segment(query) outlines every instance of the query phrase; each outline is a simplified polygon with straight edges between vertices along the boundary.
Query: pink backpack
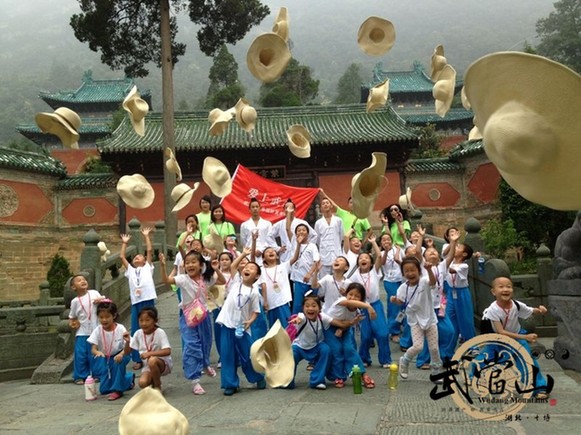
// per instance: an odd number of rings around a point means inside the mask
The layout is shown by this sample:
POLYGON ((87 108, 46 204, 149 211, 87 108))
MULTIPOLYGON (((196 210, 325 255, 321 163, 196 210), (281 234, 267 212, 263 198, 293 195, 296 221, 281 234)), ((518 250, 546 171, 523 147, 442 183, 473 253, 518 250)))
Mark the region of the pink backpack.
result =
MULTIPOLYGON (((302 325, 298 328, 297 329, 297 325, 293 323, 288 323, 287 327, 285 329, 291 341, 291 344, 297 338, 306 326, 307 325, 307 321, 306 318, 302 325)), ((289 317, 288 321, 295 319, 297 316, 297 314, 294 314, 289 317)), ((318 318, 322 323, 322 319, 319 313, 318 318)))

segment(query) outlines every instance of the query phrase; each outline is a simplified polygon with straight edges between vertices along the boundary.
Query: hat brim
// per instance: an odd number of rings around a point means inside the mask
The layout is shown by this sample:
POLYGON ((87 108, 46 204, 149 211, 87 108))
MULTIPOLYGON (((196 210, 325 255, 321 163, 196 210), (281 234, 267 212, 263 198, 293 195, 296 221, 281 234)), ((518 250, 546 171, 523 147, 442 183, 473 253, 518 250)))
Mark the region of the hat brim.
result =
POLYGON ((212 285, 208 290, 209 294, 211 294, 213 298, 208 298, 207 303, 210 310, 212 311, 217 308, 221 308, 223 306, 225 299, 225 285, 212 285))
POLYGON ((232 179, 226 166, 219 160, 209 156, 204 159, 202 171, 202 178, 214 195, 223 198, 230 194, 232 190, 232 179), (228 178, 222 183, 218 183, 216 180, 215 173, 219 170, 223 175, 228 174, 228 178))
POLYGON ((309 131, 303 126, 299 124, 295 124, 290 127, 287 131, 287 135, 289 151, 294 155, 299 158, 309 158, 311 154, 311 136, 309 131), (298 140, 307 142, 305 146, 300 146, 295 143, 297 138, 298 140))
POLYGON ((359 46, 366 54, 374 56, 380 56, 389 52, 395 43, 396 36, 393 24, 388 20, 378 17, 373 17, 373 16, 366 19, 359 28, 357 41, 359 46))
POLYGON ((135 132, 137 134, 142 137, 145 135, 145 118, 149 110, 149 106, 147 102, 141 98, 136 86, 133 87, 122 103, 123 109, 128 112, 130 121, 135 132))
POLYGON ((172 212, 176 212, 182 209, 187 206, 190 202, 195 192, 198 188, 200 184, 199 182, 195 182, 193 188, 185 193, 177 200, 175 205, 172 209, 172 212))
POLYGON ((384 178, 387 165, 387 157, 385 153, 375 152, 372 155, 372 165, 357 174, 352 179, 352 188, 351 192, 352 202, 352 213, 360 219, 365 219, 373 212, 373 208, 381 189, 382 182, 384 178))
POLYGON ((255 78, 265 83, 273 82, 281 76, 287 67, 292 57, 287 44, 284 39, 275 33, 266 33, 255 38, 248 50, 247 55, 247 65, 250 72, 255 78))
POLYGON ((49 113, 44 112, 36 114, 35 118, 36 123, 42 132, 46 133, 56 135, 65 147, 73 149, 78 149, 78 141, 80 137, 79 133, 71 127, 67 121, 57 113, 49 113))
POLYGON ((255 341, 252 345, 250 351, 250 356, 253 368, 259 373, 264 373, 266 381, 271 388, 286 387, 293 380, 295 365, 290 338, 280 323, 278 319, 264 337, 255 341))
POLYGON ((118 182, 116 189, 125 204, 130 207, 136 209, 144 209, 150 207, 155 198, 155 193, 152 187, 146 179, 140 174, 134 174, 132 175, 126 175, 121 177, 118 182), (132 188, 136 183, 140 183, 145 189, 142 197, 138 197, 134 195, 132 188))
POLYGON ((378 109, 385 106, 386 102, 387 103, 389 91, 389 80, 385 80, 385 81, 371 88, 368 97, 366 108, 367 114, 378 109))

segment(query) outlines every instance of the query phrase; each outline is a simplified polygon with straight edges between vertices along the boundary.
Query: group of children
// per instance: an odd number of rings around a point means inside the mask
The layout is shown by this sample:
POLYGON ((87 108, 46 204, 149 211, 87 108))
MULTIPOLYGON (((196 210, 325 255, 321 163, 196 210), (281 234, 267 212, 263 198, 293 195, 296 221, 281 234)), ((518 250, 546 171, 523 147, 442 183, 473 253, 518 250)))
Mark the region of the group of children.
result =
MULTIPOLYGON (((431 369, 433 375, 441 373, 443 361, 452 358, 459 339, 468 340, 475 336, 472 299, 468 284, 468 260, 474 255, 469 245, 459 242, 460 232, 454 227, 445 232, 446 243, 441 254, 430 240, 424 240, 425 229, 420 226, 413 232, 407 230, 396 207, 387 207, 396 221, 378 238, 369 230, 362 241, 351 228, 343 234, 343 243, 328 243, 324 246, 335 246, 335 258, 331 265, 323 267, 321 257, 328 258, 320 238, 312 238, 314 230, 305 222, 294 218, 294 203, 285 203, 285 218, 278 225, 280 245, 256 247, 261 236, 258 230, 250 232, 250 245, 238 252, 235 234, 224 237, 225 247, 221 253, 206 249, 194 233, 197 229, 186 222, 186 230, 178 242, 180 252, 169 275, 164 255, 160 254, 162 280, 176 287, 180 307, 179 324, 182 342, 184 376, 191 381, 193 395, 203 395, 205 391, 201 384, 201 375, 216 376, 216 370, 209 364, 213 334, 220 361, 221 387, 227 397, 239 391, 240 381, 236 368, 241 368, 248 381, 261 390, 266 386, 264 375, 255 371, 250 359, 250 348, 278 319, 284 327, 295 323, 298 333, 292 344, 295 367, 305 358, 308 363, 310 388, 325 389, 329 380, 338 388, 343 388, 354 364, 361 367, 363 386, 374 389, 375 383, 365 369, 373 363, 369 349, 377 344, 379 365, 387 369, 392 363, 389 341, 397 342, 405 353, 399 360, 399 374, 404 379, 408 378, 410 364, 415 357, 418 368, 431 369), (195 325, 188 322, 184 313, 195 302, 206 307, 195 325), (387 293, 387 310, 383 305, 380 296, 381 286, 387 293), (359 344, 356 339, 355 328, 360 330, 359 344)), ((91 322, 91 316, 84 308, 94 306, 101 326, 88 333, 95 326, 83 326, 75 351, 75 379, 82 381, 91 369, 101 380, 101 391, 114 400, 133 383, 124 370, 131 349, 135 349, 134 370, 144 367, 139 383, 143 387, 149 385, 160 388, 160 377, 171 370, 171 349, 164 332, 157 325, 157 313, 154 308, 155 296, 145 286, 152 269, 149 229, 143 229, 148 256, 136 255, 130 265, 124 258, 128 236, 122 235, 122 257, 131 289, 133 339, 115 320, 112 303, 101 300, 97 292, 87 299, 86 280, 83 288, 80 277, 75 277, 72 284, 78 295, 78 303, 71 306, 71 319, 91 322), (107 364, 77 366, 77 357, 89 353, 80 338, 88 334, 92 354, 107 364)), ((491 319, 496 332, 520 339, 535 341, 535 334, 521 335, 516 318, 546 312, 545 308, 521 310, 511 308, 512 293, 508 289, 507 278, 496 278, 492 291, 497 299, 484 314, 491 319)), ((287 388, 296 387, 294 379, 287 388)))

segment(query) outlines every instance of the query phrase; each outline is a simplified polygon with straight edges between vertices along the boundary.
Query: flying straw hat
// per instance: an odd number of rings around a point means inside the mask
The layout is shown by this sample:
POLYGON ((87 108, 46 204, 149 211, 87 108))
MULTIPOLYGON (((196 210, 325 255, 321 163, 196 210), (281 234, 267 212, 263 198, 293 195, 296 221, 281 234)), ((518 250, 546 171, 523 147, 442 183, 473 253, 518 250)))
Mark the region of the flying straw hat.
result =
POLYGON ((375 86, 370 89, 367 101, 366 111, 369 113, 384 106, 387 103, 389 90, 389 78, 375 86))
POLYGON ((289 149, 292 154, 299 158, 306 158, 310 157, 311 145, 310 146, 311 137, 309 131, 303 126, 299 124, 295 124, 288 128, 286 133, 287 135, 289 149))
POLYGON ((253 368, 256 372, 265 374, 266 381, 270 387, 274 388, 287 386, 293 380, 295 366, 290 338, 278 319, 264 337, 257 340, 252 344, 250 351, 250 356, 253 368))
POLYGON ((249 102, 245 98, 240 98, 233 109, 234 109, 237 123, 244 130, 249 133, 254 130, 257 118, 257 112, 254 107, 250 106, 249 102))
POLYGON ((49 133, 57 136, 65 147, 75 149, 79 149, 78 145, 79 135, 78 131, 81 125, 81 120, 78 114, 69 108, 63 107, 58 108, 52 113, 43 112, 36 114, 35 121, 40 129, 44 133, 49 133))
POLYGON ((406 193, 400 196, 398 202, 399 205, 402 210, 407 210, 412 211, 416 209, 413 205, 412 200, 412 191, 410 187, 406 188, 406 193))
POLYGON ((352 179, 352 188, 351 192, 352 202, 352 212, 358 219, 365 219, 372 213, 375 203, 384 183, 387 163, 387 158, 386 153, 380 152, 374 152, 372 155, 372 162, 370 166, 354 176, 352 179))
POLYGON ((106 245, 105 242, 101 241, 99 242, 98 242, 97 246, 99 249, 101 256, 100 258, 101 262, 105 262, 110 254, 110 250, 108 250, 106 245))
POLYGON ((456 71, 449 65, 445 65, 441 72, 439 73, 437 82, 435 83, 432 91, 435 102, 435 111, 440 117, 444 117, 449 110, 453 101, 456 81, 456 71))
POLYGON ((275 23, 271 31, 276 34, 282 38, 288 44, 289 32, 288 11, 286 7, 281 7, 277 16, 275 20, 275 23))
POLYGON ((149 111, 149 106, 147 102, 141 98, 136 86, 134 86, 124 100, 122 104, 123 109, 129 113, 130 120, 134 130, 139 136, 144 136, 145 132, 145 117, 149 111))
POLYGON ((179 182, 182 180, 182 174, 181 169, 173 152, 168 146, 165 150, 165 155, 167 159, 165 163, 167 170, 172 173, 176 174, 176 181, 179 182))
POLYGON ((223 134, 227 128, 231 119, 232 119, 234 113, 233 110, 223 111, 221 109, 215 108, 209 112, 208 120, 211 125, 210 126, 209 132, 211 136, 219 136, 223 134))
POLYGON ((203 162, 202 175, 203 180, 209 187, 213 194, 221 198, 226 197, 232 190, 232 180, 229 172, 226 166, 219 160, 213 157, 206 157, 203 162))
POLYGON ((359 46, 366 54, 374 56, 380 56, 388 52, 394 45, 396 36, 393 24, 388 20, 375 16, 371 16, 364 21, 359 28, 357 41, 359 46))
POLYGON ((581 111, 581 75, 561 64, 540 56, 517 52, 500 52, 484 56, 470 65, 465 74, 464 84, 467 97, 475 114, 475 123, 482 134, 485 152, 507 183, 522 196, 530 201, 558 210, 577 210, 581 208, 581 178, 571 165, 581 160, 581 148, 578 141, 581 136, 581 123, 578 118, 581 111))
POLYGON ((210 311, 212 311, 217 308, 221 308, 223 306, 225 298, 225 285, 213 285, 207 290, 210 296, 207 300, 207 304, 210 311))
POLYGON ((469 101, 467 97, 466 96, 465 89, 464 85, 461 90, 461 102, 463 107, 467 110, 471 110, 471 106, 469 101))
POLYGON ((126 403, 120 414, 118 427, 120 435, 184 435, 189 434, 189 423, 187 418, 178 410, 169 404, 160 390, 148 387, 141 390, 126 403))
POLYGON ((291 53, 285 40, 275 33, 266 33, 255 38, 248 50, 247 55, 247 66, 252 75, 259 80, 265 83, 269 83, 274 81, 282 75, 291 59, 291 53))
POLYGON ((172 212, 176 212, 188 205, 192 198, 194 193, 198 188, 200 184, 199 182, 195 182, 193 188, 189 187, 187 184, 183 183, 178 184, 172 189, 171 196, 172 200, 175 202, 175 206, 173 207, 172 212))
POLYGON ((153 202, 155 198, 155 193, 152 187, 142 174, 134 174, 132 175, 126 175, 121 177, 118 182, 116 188, 124 203, 133 208, 138 209, 143 209, 149 207, 153 202))
POLYGON ((433 82, 437 82, 439 75, 447 63, 447 59, 444 55, 444 49, 443 45, 437 45, 435 48, 431 58, 431 66, 430 77, 433 82))
POLYGON ((216 251, 217 254, 220 254, 224 249, 224 245, 222 237, 215 232, 211 231, 210 230, 210 234, 205 235, 202 242, 205 248, 209 250, 216 251))

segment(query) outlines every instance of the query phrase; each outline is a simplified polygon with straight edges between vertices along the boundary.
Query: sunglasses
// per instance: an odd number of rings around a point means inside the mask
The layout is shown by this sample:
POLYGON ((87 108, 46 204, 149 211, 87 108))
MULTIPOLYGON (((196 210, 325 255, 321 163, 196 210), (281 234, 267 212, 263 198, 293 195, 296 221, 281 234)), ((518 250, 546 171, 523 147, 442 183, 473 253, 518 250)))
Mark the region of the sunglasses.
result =
POLYGON ((390 213, 392 211, 399 211, 399 208, 397 207, 393 207, 389 209, 390 213))

